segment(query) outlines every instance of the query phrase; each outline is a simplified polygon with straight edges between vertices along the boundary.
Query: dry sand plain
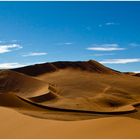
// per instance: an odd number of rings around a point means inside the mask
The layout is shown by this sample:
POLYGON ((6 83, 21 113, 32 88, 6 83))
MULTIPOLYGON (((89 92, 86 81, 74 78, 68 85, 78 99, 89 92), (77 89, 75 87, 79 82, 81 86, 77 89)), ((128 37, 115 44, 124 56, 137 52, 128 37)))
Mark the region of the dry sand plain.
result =
POLYGON ((127 73, 123 73, 113 70, 102 65, 95 61, 90 60, 86 62, 58 62, 41 64, 10 70, 0 70, 0 122, 0 138, 140 138, 139 128, 140 129, 140 89, 140 78, 136 75, 127 73))

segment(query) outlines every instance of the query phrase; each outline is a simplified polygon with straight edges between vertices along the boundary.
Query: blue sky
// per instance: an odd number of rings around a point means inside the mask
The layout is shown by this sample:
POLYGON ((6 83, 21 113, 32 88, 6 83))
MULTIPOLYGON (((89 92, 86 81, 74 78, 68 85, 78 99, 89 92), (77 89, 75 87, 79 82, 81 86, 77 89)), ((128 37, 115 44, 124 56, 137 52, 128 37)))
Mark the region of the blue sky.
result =
POLYGON ((100 62, 109 67, 122 71, 140 71, 140 6, 140 2, 0 2, 0 68, 9 68, 22 66, 37 63, 57 61, 68 61, 87 60, 92 59, 100 62))

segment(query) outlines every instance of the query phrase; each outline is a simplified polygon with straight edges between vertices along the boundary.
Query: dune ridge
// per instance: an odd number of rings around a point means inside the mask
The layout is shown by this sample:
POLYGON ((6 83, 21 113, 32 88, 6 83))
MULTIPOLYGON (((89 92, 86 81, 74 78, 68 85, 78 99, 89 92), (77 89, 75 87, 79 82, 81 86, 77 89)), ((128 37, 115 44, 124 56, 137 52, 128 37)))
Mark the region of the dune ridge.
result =
POLYGON ((22 73, 29 75, 34 76, 40 75, 46 73, 53 72, 57 71, 61 69, 65 69, 69 68, 82 70, 86 71, 99 73, 114 74, 119 74, 120 72, 109 68, 104 66, 105 65, 102 65, 96 61, 92 60, 88 60, 90 61, 78 61, 74 62, 66 61, 61 61, 49 63, 37 64, 29 66, 27 66, 20 68, 12 69, 12 70, 22 73))

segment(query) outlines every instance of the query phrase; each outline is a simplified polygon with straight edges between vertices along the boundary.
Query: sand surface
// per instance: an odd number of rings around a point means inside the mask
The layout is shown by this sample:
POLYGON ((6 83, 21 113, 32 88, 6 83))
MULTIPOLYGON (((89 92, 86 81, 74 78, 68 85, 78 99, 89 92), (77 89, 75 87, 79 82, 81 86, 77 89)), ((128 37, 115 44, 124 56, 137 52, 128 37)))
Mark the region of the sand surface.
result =
POLYGON ((1 113, 0 120, 1 123, 0 128, 0 138, 140 138, 140 132, 139 134, 140 126, 140 121, 138 120, 126 117, 113 117, 97 119, 81 121, 74 121, 70 122, 64 121, 55 121, 43 119, 38 119, 20 114, 13 110, 4 108, 0 108, 0 115, 1 113))
POLYGON ((58 62, 29 66, 12 70, 0 70, 0 120, 1 124, 0 129, 0 138, 140 138, 139 130, 140 126, 140 78, 137 76, 119 72, 106 67, 95 61, 91 61, 84 62, 58 62))

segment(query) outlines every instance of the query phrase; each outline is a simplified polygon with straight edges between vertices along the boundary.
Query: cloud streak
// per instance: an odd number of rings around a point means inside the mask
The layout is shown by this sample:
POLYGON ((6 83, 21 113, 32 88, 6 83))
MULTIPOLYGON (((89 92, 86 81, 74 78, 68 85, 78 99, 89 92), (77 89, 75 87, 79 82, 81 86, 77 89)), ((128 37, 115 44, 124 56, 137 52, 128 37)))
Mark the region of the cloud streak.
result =
POLYGON ((140 47, 140 44, 136 43, 130 43, 129 46, 134 47, 140 47))
POLYGON ((24 57, 33 56, 43 56, 49 54, 45 52, 31 52, 31 53, 23 55, 24 57))
POLYGON ((100 63, 105 64, 122 64, 133 63, 140 62, 140 58, 134 58, 130 59, 132 58, 128 58, 126 59, 108 59, 101 61, 100 62, 100 63))
POLYGON ((23 48, 21 45, 17 44, 0 44, 0 54, 9 52, 23 48))
POLYGON ((112 51, 125 50, 125 48, 118 47, 120 46, 117 44, 93 44, 92 47, 85 48, 88 50, 99 51, 112 51))
POLYGON ((70 42, 65 42, 63 43, 59 43, 55 44, 60 46, 63 45, 72 45, 74 43, 70 42))
POLYGON ((140 73, 140 71, 132 71, 135 73, 140 73))
POLYGON ((104 24, 107 26, 113 25, 117 25, 117 23, 112 22, 108 22, 104 24))
POLYGON ((98 26, 100 27, 107 26, 119 25, 119 23, 111 22, 107 22, 103 24, 99 24, 98 26))
POLYGON ((39 62, 27 63, 22 64, 24 63, 13 62, 1 63, 0 64, 0 69, 10 69, 15 68, 22 67, 30 65, 38 64, 47 63, 45 62, 41 61, 43 62, 39 62))
POLYGON ((26 66, 24 65, 16 62, 14 63, 0 63, 0 69, 9 69, 14 68, 26 66))

